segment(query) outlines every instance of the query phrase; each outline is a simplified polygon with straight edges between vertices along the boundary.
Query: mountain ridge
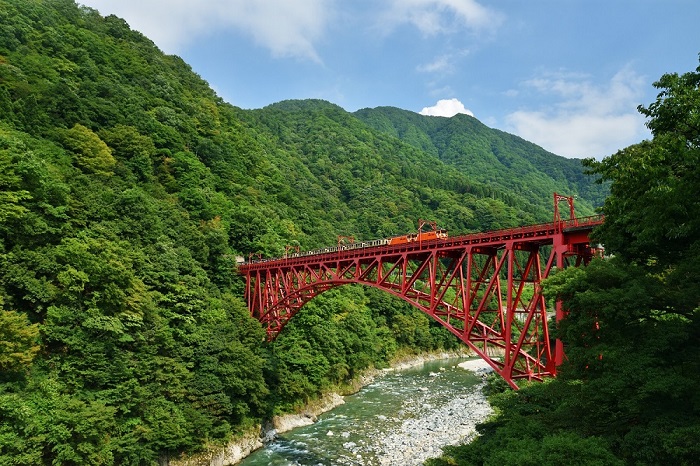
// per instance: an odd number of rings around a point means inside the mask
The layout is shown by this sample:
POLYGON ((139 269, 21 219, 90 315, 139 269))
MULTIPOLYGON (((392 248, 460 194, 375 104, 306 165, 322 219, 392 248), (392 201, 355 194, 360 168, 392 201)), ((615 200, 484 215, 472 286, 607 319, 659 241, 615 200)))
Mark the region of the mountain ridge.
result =
POLYGON ((549 194, 555 191, 581 197, 587 200, 595 207, 601 206, 607 192, 605 187, 595 183, 595 179, 585 177, 581 160, 566 158, 552 153, 518 136, 486 126, 475 117, 460 113, 450 118, 426 116, 393 107, 377 107, 373 109, 363 109, 353 113, 373 128, 392 134, 456 167, 475 180, 492 183, 500 187, 516 190, 528 196, 537 203, 539 199, 547 199, 549 194), (543 181, 541 174, 558 182, 558 185, 543 181), (544 185, 542 189, 533 190, 532 185, 544 185), (500 182, 498 174, 502 174, 507 183, 500 182))

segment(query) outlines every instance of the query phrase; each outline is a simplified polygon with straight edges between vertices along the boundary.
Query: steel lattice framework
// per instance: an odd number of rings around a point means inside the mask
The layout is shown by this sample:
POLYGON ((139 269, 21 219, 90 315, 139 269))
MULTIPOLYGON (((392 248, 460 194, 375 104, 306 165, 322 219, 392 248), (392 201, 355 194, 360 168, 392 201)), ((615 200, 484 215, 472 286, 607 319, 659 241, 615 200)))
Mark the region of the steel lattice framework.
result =
POLYGON ((551 223, 405 244, 358 248, 311 255, 253 262, 238 267, 246 279, 246 297, 251 314, 266 326, 268 338, 273 340, 302 306, 318 295, 337 286, 359 284, 376 287, 404 299, 440 323, 477 353, 515 389, 517 379, 538 380, 556 374, 556 369, 563 359, 563 346, 551 338, 548 325, 551 317, 559 320, 565 316, 561 307, 548 302, 541 293, 540 282, 556 268, 588 263, 597 251, 589 243, 588 235, 593 228, 604 221, 600 216, 560 221, 555 209, 555 221, 551 223))

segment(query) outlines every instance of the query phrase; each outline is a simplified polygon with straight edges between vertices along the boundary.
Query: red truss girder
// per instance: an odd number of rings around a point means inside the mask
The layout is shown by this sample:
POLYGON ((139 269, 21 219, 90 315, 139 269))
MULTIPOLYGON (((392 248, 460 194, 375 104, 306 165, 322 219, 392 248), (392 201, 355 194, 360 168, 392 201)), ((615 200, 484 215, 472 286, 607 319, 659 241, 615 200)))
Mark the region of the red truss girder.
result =
POLYGON ((556 367, 562 362, 563 350, 561 343, 551 341, 547 320, 554 315, 558 321, 564 316, 561 308, 549 309, 539 286, 554 268, 587 263, 594 253, 588 242, 588 234, 595 225, 602 223, 601 217, 571 221, 450 238, 428 242, 337 251, 309 256, 263 261, 243 265, 239 269, 247 278, 246 294, 251 313, 266 326, 269 339, 273 339, 304 304, 328 289, 347 284, 361 284, 382 289, 407 301, 439 322, 478 354, 514 388, 517 379, 539 380, 556 374, 556 367))

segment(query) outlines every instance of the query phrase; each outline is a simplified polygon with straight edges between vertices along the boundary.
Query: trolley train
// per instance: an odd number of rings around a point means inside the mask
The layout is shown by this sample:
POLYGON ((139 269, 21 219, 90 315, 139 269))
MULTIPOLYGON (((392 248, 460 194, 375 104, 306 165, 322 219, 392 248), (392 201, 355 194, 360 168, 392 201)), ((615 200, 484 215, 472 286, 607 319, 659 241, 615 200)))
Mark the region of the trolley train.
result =
MULTIPOLYGON (((307 251, 290 253, 284 258, 293 258, 310 256, 341 251, 383 246, 390 246, 402 244, 408 244, 417 242, 432 241, 440 239, 445 239, 449 236, 446 229, 437 229, 431 231, 414 233, 382 239, 373 240, 349 243, 333 247, 327 247, 319 249, 307 251)), ((278 259, 268 259, 252 260, 251 263, 266 262, 272 260, 279 260, 278 259)))

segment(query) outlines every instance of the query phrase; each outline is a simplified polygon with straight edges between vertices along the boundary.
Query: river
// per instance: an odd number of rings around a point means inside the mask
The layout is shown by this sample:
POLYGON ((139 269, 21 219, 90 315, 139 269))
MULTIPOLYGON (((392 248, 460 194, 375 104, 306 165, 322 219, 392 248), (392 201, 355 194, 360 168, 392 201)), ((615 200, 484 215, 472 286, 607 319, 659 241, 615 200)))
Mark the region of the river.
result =
POLYGON ((316 423, 284 433, 241 462, 240 466, 299 465, 355 465, 400 466, 419 465, 428 458, 439 456, 443 446, 465 441, 474 433, 474 425, 487 417, 492 412, 481 391, 482 377, 464 367, 481 367, 477 361, 451 359, 427 362, 419 367, 387 372, 355 394, 345 397, 345 403, 320 416, 316 423))

